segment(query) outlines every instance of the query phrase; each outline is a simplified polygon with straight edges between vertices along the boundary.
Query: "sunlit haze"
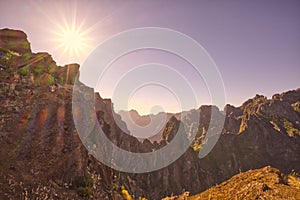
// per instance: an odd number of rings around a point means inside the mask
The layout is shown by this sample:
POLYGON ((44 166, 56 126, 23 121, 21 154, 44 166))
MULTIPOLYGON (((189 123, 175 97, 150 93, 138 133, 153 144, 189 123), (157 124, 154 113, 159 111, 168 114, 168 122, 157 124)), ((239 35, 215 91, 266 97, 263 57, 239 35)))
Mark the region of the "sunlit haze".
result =
MULTIPOLYGON (((49 52, 57 63, 62 66, 69 63, 76 63, 83 64, 86 59, 95 48, 113 35, 129 29, 143 27, 160 27, 172 29, 183 33, 191 37, 204 47, 216 64, 223 79, 226 95, 226 102, 238 106, 246 100, 258 94, 266 95, 270 98, 272 94, 294 89, 299 87, 300 61, 300 22, 300 1, 275 1, 271 0, 261 1, 211 1, 163 1, 24 1, 0 1, 0 28, 10 28, 23 30, 28 36, 33 52, 49 52)), ((198 106, 211 103, 209 92, 202 77, 197 77, 193 72, 190 65, 180 58, 165 52, 155 51, 137 51, 123 57, 114 62, 107 71, 107 75, 96 90, 100 91, 100 95, 105 98, 112 98, 113 92, 112 83, 129 70, 136 66, 146 63, 163 63, 181 72, 195 87, 198 106)), ((128 101, 129 109, 135 109, 144 114, 163 110, 169 112, 181 111, 176 97, 171 92, 159 87, 147 86, 133 93, 132 98, 128 101)), ((121 104, 125 100, 117 98, 113 100, 117 110, 122 108, 121 104)))

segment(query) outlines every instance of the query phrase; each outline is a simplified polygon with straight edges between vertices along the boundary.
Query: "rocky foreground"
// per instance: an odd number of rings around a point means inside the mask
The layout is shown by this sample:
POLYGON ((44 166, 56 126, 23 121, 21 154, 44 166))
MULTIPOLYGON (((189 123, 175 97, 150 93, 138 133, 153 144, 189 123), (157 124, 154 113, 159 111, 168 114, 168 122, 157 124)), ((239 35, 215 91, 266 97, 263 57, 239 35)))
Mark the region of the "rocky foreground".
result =
POLYGON ((164 198, 163 200, 192 200, 209 199, 214 200, 248 199, 262 199, 283 200, 287 199, 291 200, 295 200, 300 199, 300 176, 295 173, 288 175, 283 174, 277 169, 268 166, 261 169, 253 170, 248 171, 234 176, 228 180, 201 193, 190 197, 188 192, 178 196, 164 198))
MULTIPOLYGON (((155 172, 139 174, 123 173, 112 169, 100 163, 91 156, 82 144, 74 124, 72 112, 72 93, 74 81, 79 71, 79 65, 73 64, 59 67, 48 53, 32 53, 26 34, 21 31, 2 29, 0 33, 0 116, 0 199, 136 199, 140 198, 157 199, 173 195, 180 195, 184 191, 189 191, 190 196, 206 191, 197 197, 210 198, 228 198, 232 195, 240 199, 253 194, 250 199, 256 195, 270 195, 265 197, 270 199, 273 194, 286 193, 278 191, 294 187, 289 181, 278 182, 280 184, 263 183, 271 173, 272 180, 277 180, 274 174, 281 174, 276 169, 263 167, 270 165, 285 174, 300 172, 300 88, 280 94, 275 94, 270 100, 260 94, 246 101, 242 106, 238 107, 227 105, 224 111, 220 111, 214 106, 202 106, 194 112, 199 112, 201 118, 196 138, 190 148, 176 161, 169 166, 155 172), (225 116, 225 124, 220 139, 212 151, 203 159, 198 159, 198 152, 203 144, 210 120, 210 115, 212 109, 216 110, 220 116, 225 116), (254 183, 248 173, 256 172, 261 174, 256 176, 263 182, 254 183), (239 179, 240 175, 244 181, 238 181, 236 185, 230 185, 232 180, 239 179), (212 187, 237 174, 234 178, 216 187, 212 187), (252 169, 263 169, 256 171, 241 173, 252 169), (262 173, 268 169, 271 169, 270 173, 262 173), (229 186, 236 189, 228 191, 229 186)), ((122 120, 111 108, 112 102, 108 99, 104 99, 96 92, 95 97, 95 111, 104 131, 110 140, 123 149, 134 152, 150 152, 161 148, 171 141, 176 133, 181 122, 175 117, 171 117, 162 133, 162 140, 153 142, 147 140, 141 141, 123 132, 114 121, 113 115, 122 120)), ((297 199, 299 191, 295 189, 295 193, 291 192, 287 199, 297 199)))

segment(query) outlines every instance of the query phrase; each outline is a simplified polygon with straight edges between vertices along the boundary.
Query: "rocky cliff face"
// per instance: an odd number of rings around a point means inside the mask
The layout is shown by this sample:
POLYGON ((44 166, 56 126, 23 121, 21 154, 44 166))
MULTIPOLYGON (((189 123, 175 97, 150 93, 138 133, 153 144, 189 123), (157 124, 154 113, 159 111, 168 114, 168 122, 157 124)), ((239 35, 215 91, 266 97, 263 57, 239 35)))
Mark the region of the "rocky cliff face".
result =
POLYGON ((24 33, 15 30, 0 30, 0 35, 15 35, 19 37, 1 37, 0 58, 1 72, 0 70, 1 81, 0 100, 1 104, 0 115, 0 142, 1 148, 0 155, 1 159, 0 166, 0 199, 35 198, 82 198, 94 195, 100 198, 110 198, 114 190, 119 191, 118 187, 114 188, 114 174, 112 170, 96 162, 88 153, 81 141, 75 128, 72 116, 72 94, 73 84, 78 72, 79 66, 75 64, 67 65, 63 67, 57 66, 50 55, 46 53, 32 53, 18 41, 24 41, 29 44, 24 33))
MULTIPOLYGON (((227 105, 223 113, 213 106, 202 106, 196 111, 190 112, 199 112, 201 117, 196 138, 190 148, 176 161, 167 167, 151 173, 135 174, 119 172, 100 163, 91 156, 82 144, 74 124, 72 112, 72 93, 74 80, 78 74, 79 65, 73 64, 62 67, 57 65, 48 53, 32 53, 28 46, 19 44, 24 43, 29 44, 23 32, 5 29, 0 31, 0 78, 1 90, 0 101, 1 105, 0 114, 1 118, 0 125, 0 199, 13 198, 77 198, 115 199, 146 197, 150 199, 157 199, 174 194, 181 194, 183 190, 189 191, 193 194, 198 193, 216 184, 221 182, 242 171, 259 168, 269 165, 277 168, 286 174, 292 170, 300 173, 300 124, 300 89, 274 95, 271 100, 259 95, 245 102, 242 106, 238 107, 227 105), (198 152, 204 142, 204 137, 207 131, 212 108, 218 113, 216 117, 225 115, 225 124, 219 140, 213 150, 203 159, 198 159, 198 152), (17 37, 6 36, 11 35, 17 35, 17 37)), ((162 133, 163 140, 151 143, 148 139, 141 142, 134 137, 123 132, 116 123, 115 118, 126 128, 126 124, 121 121, 121 117, 112 110, 112 102, 108 99, 103 99, 99 94, 95 94, 95 110, 99 123, 110 140, 123 149, 134 152, 150 152, 161 148, 168 144, 174 137, 181 122, 177 115, 171 117, 162 133)))
POLYGON ((27 37, 25 33, 21 31, 8 29, 2 29, 0 33, 0 48, 3 50, 10 50, 18 53, 21 54, 31 53, 30 43, 28 42, 27 37))

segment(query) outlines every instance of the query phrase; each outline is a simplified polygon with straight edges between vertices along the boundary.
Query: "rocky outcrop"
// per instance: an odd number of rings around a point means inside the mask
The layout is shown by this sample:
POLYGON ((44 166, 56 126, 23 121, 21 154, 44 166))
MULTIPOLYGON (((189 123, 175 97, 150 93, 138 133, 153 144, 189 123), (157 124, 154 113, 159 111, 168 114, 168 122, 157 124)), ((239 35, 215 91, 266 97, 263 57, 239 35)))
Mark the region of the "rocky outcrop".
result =
POLYGON ((278 170, 278 169, 268 166, 263 168, 255 170, 250 170, 246 172, 238 174, 226 181, 203 192, 199 194, 192 196, 187 192, 179 196, 175 196, 162 199, 165 200, 181 200, 188 199, 186 200, 199 199, 222 199, 226 200, 235 199, 276 199, 274 200, 288 199, 295 200, 300 198, 300 178, 298 174, 292 173, 288 175, 285 175, 278 170))
POLYGON ((29 43, 27 39, 27 35, 23 32, 18 30, 5 29, 1 29, 3 30, 0 30, 0 48, 8 51, 9 50, 17 53, 23 55, 27 53, 31 53, 30 43, 29 43))

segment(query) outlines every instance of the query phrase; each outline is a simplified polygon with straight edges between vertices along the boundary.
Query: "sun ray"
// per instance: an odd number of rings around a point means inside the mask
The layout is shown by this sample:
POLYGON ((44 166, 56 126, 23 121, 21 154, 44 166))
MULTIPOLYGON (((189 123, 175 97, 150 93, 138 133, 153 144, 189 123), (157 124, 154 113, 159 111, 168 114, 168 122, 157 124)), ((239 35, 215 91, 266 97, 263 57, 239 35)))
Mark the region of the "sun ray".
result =
POLYGON ((86 25, 85 20, 78 20, 79 16, 77 12, 77 6, 74 2, 69 9, 67 16, 66 13, 61 11, 61 10, 58 6, 57 11, 57 17, 52 17, 45 12, 42 11, 38 4, 33 4, 41 13, 47 17, 51 25, 46 28, 52 35, 50 40, 53 42, 55 52, 60 52, 59 57, 67 62, 82 62, 88 53, 91 48, 92 40, 89 35, 91 30, 86 25))
POLYGON ((81 11, 79 5, 75 2, 57 2, 51 5, 55 7, 56 11, 54 15, 47 11, 42 8, 40 3, 36 2, 31 2, 31 4, 39 13, 47 18, 49 25, 43 27, 49 35, 49 40, 53 45, 53 50, 52 54, 56 60, 63 64, 70 62, 75 62, 82 64, 92 49, 94 48, 93 45, 101 42, 106 35, 104 31, 103 34, 99 34, 99 29, 104 30, 110 29, 112 24, 111 22, 115 16, 121 13, 122 10, 129 6, 129 3, 124 3, 117 7, 112 8, 111 10, 105 13, 103 17, 99 20, 90 24, 92 21, 88 20, 89 19, 89 15, 88 11, 81 11), (71 42, 71 38, 73 38, 75 42, 71 42))

